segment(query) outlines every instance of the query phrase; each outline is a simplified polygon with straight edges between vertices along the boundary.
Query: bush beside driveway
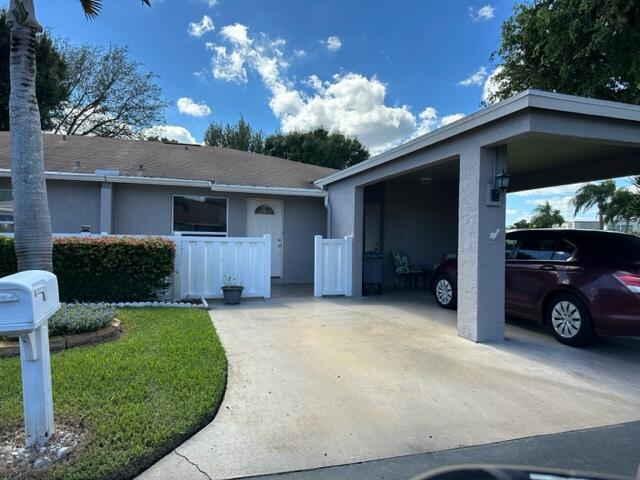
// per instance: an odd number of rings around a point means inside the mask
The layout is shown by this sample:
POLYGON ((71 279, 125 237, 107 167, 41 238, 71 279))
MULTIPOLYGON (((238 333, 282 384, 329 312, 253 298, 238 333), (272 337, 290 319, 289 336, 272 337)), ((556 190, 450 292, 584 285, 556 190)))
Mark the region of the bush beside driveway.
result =
MULTIPOLYGON (((166 454, 212 420, 222 400, 226 379, 226 361, 224 352, 206 312, 202 310, 168 309, 122 309, 117 312, 126 332, 121 339, 111 343, 75 349, 51 355, 55 418, 81 423, 89 432, 88 442, 75 458, 48 471, 42 475, 52 479, 95 479, 130 478, 166 454)), ((18 358, 0 360, 0 377, 2 381, 0 392, 0 432, 22 423, 20 365, 18 358)))

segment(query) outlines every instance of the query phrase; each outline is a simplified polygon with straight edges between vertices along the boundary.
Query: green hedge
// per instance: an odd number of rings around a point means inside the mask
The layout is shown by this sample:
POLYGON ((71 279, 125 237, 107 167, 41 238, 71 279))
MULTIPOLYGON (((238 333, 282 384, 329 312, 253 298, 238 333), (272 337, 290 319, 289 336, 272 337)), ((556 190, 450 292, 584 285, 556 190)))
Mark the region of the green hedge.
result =
MULTIPOLYGON (((103 302, 140 301, 153 299, 157 291, 167 289, 174 267, 175 246, 172 241, 160 238, 104 237, 67 237, 54 239, 53 260, 54 272, 58 279, 61 302, 103 302)), ((0 238, 0 277, 17 272, 12 238, 0 238)))

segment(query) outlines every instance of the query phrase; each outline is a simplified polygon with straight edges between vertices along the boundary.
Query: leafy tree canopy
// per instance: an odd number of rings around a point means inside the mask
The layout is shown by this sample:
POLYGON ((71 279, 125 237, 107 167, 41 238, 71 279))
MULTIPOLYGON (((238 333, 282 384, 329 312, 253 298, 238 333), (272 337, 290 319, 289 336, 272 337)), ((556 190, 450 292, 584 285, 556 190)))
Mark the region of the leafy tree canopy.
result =
POLYGON ((211 122, 206 131, 204 137, 204 143, 209 146, 213 146, 260 153, 264 153, 264 138, 261 131, 256 131, 240 116, 239 120, 234 124, 226 124, 211 122))
POLYGON ((155 82, 156 77, 153 73, 140 71, 140 64, 130 58, 127 47, 113 46, 106 48, 88 45, 74 46, 67 43, 63 47, 63 54, 67 64, 69 75, 64 85, 69 94, 68 99, 60 104, 52 113, 53 133, 76 135, 94 135, 106 137, 133 138, 143 130, 162 122, 167 104, 162 98, 162 90, 155 82))
POLYGON ((640 104, 640 6, 640 0, 533 0, 516 6, 513 14, 502 26, 501 44, 492 57, 499 57, 503 68, 495 76, 496 90, 488 100, 490 104, 528 88, 533 88, 569 94, 640 104))
POLYGON ((265 153, 271 155, 305 163, 339 169, 343 169, 363 161, 369 158, 369 152, 357 139, 348 137, 338 132, 330 133, 322 127, 308 132, 292 132, 285 134, 277 134, 269 136, 265 142, 265 153))
POLYGON ((509 228, 510 229, 527 229, 532 228, 531 224, 525 219, 520 219, 512 224, 509 228))
MULTIPOLYGON (((36 85, 36 91, 41 120, 41 126, 44 131, 52 128, 51 115, 52 110, 69 97, 67 83, 69 73, 67 67, 66 61, 49 34, 45 32, 38 35, 36 51, 37 64, 36 85)), ((6 10, 0 8, 0 130, 9 131, 9 111, 10 71, 9 59, 10 53, 10 30, 6 22, 6 10)))
POLYGON ((552 207, 548 201, 536 207, 534 216, 532 218, 530 224, 532 228, 550 228, 562 225, 565 221, 559 210, 552 207))

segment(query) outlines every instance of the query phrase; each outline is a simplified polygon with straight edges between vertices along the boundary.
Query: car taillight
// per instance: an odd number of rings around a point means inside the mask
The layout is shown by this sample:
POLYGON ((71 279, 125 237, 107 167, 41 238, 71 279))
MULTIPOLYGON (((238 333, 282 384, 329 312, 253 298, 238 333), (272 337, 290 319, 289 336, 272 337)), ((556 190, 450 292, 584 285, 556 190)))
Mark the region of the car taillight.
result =
POLYGON ((613 276, 631 291, 631 292, 636 293, 640 293, 640 275, 622 272, 618 272, 613 276))

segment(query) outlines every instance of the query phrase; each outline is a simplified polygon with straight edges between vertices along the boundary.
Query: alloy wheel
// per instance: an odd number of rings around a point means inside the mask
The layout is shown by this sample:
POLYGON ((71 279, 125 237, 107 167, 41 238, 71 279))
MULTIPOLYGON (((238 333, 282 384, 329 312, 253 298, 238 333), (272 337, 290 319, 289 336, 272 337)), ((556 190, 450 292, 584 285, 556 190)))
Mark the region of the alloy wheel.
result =
POLYGON ((581 314, 577 306, 571 302, 566 300, 562 300, 553 307, 551 314, 552 325, 557 334, 564 338, 572 338, 576 336, 580 330, 582 322, 581 314))
POLYGON ((447 279, 443 278, 437 282, 436 289, 436 296, 439 301, 442 305, 448 305, 452 301, 453 295, 453 291, 452 287, 450 283, 447 279))

